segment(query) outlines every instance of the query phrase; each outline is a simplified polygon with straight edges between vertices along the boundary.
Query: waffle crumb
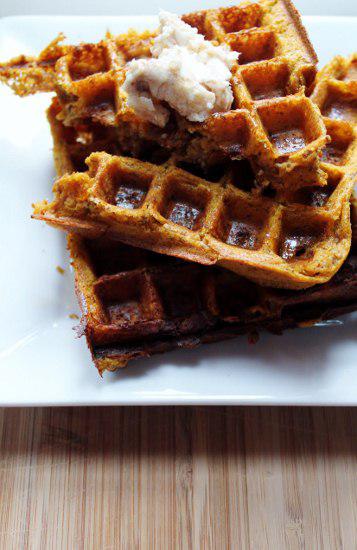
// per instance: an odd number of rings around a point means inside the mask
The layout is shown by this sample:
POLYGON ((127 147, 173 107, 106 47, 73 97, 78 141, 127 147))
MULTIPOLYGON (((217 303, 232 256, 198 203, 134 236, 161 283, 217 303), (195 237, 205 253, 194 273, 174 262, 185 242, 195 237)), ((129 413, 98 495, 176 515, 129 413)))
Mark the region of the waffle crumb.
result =
POLYGON ((78 320, 79 318, 80 317, 76 314, 74 313, 70 313, 72 314, 69 314, 69 318, 71 319, 78 320))
POLYGON ((159 15, 160 25, 158 34, 151 49, 152 58, 135 59, 128 63, 125 82, 123 88, 127 95, 128 105, 142 118, 164 128, 171 113, 159 102, 164 101, 181 115, 191 121, 202 122, 213 113, 228 111, 233 104, 233 94, 230 84, 231 70, 238 57, 238 53, 230 50, 227 44, 216 46, 206 39, 194 28, 182 21, 179 16, 162 10, 159 15))
POLYGON ((57 267, 56 265, 56 270, 60 275, 64 275, 65 271, 62 267, 58 265, 57 267))

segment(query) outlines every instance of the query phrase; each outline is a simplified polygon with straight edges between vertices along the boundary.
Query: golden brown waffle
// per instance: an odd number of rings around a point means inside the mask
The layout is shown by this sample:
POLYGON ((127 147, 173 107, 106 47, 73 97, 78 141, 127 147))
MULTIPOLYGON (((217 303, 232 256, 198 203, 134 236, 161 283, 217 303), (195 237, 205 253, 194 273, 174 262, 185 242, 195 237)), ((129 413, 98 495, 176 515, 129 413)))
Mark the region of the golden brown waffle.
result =
MULTIPOLYGON (((94 236, 106 234, 127 243, 206 264, 217 263, 261 284, 291 288, 302 288, 326 281, 337 271, 347 255, 350 245, 349 201, 357 171, 356 126, 353 121, 326 120, 326 124, 332 136, 332 142, 324 152, 324 169, 328 176, 328 183, 325 187, 309 186, 285 194, 285 205, 279 204, 283 196, 278 194, 278 201, 256 193, 255 178, 245 161, 233 161, 200 178, 178 168, 176 157, 172 157, 162 167, 132 159, 111 157, 105 154, 96 154, 89 158, 90 171, 86 174, 77 174, 60 180, 55 186, 56 198, 52 204, 41 203, 35 207, 35 216, 70 231, 77 231, 94 236)), ((313 98, 323 110, 320 95, 331 84, 330 69, 324 69, 318 79, 313 98)), ((352 115, 357 96, 353 81, 342 82, 343 87, 348 86, 349 111, 352 115)), ((55 103, 52 109, 52 119, 61 125, 56 116, 59 106, 55 103)), ((348 74, 353 63, 352 59, 345 63, 348 74)))
POLYGON ((276 332, 292 327, 313 325, 317 320, 328 319, 357 309, 357 265, 356 256, 351 255, 339 272, 329 283, 303 291, 284 291, 264 288, 225 270, 184 262, 101 238, 92 240, 71 234, 68 241, 75 274, 77 294, 83 315, 81 329, 85 334, 95 363, 100 373, 106 370, 115 370, 126 365, 129 360, 167 351, 176 348, 191 348, 203 343, 207 343, 234 337, 238 334, 255 333, 263 328, 276 332))
POLYGON ((111 156, 106 153, 94 153, 86 160, 90 171, 63 176, 54 185, 55 200, 48 205, 46 201, 35 205, 34 216, 64 230, 94 237, 106 235, 126 243, 205 264, 219 264, 261 284, 289 288, 303 288, 329 280, 342 264, 350 249, 351 235, 349 216, 349 197, 340 208, 340 217, 336 219, 325 207, 300 205, 282 206, 271 199, 253 196, 245 187, 251 184, 250 175, 242 161, 226 166, 218 182, 208 181, 167 163, 161 166, 124 157, 111 156))
POLYGON ((342 183, 339 187, 339 193, 350 193, 350 186, 344 187, 343 183, 346 179, 346 174, 350 174, 352 183, 356 183, 357 179, 357 54, 353 54, 348 58, 337 56, 318 73, 314 89, 311 98, 320 109, 330 140, 323 150, 322 155, 322 167, 329 177, 342 183))
POLYGON ((83 44, 79 46, 62 46, 56 40, 36 59, 20 57, 0 67, 0 78, 6 81, 21 95, 54 88, 62 108, 58 115, 65 124, 77 126, 80 121, 90 120, 116 129, 118 142, 122 150, 138 156, 152 141, 175 153, 181 159, 199 164, 216 163, 225 158, 249 158, 260 184, 293 189, 309 185, 325 185, 327 176, 320 168, 319 153, 326 141, 326 133, 319 111, 304 94, 305 88, 314 80, 316 57, 297 12, 289 0, 261 0, 227 8, 203 11, 183 16, 183 20, 194 27, 207 38, 241 52, 239 60, 233 71, 232 84, 235 99, 232 111, 211 116, 205 123, 191 123, 174 113, 164 130, 139 119, 127 105, 122 86, 125 76, 125 64, 133 58, 150 56, 150 47, 154 34, 146 33, 139 35, 133 32, 117 37, 109 36, 98 44, 83 44))
MULTIPOLYGON (((356 257, 352 255, 330 283, 304 291, 285 291, 263 288, 220 268, 204 267, 122 244, 103 238, 89 240, 76 235, 69 235, 69 243, 75 274, 77 293, 82 310, 81 330, 85 332, 88 344, 99 372, 117 369, 126 365, 129 360, 178 348, 191 348, 200 344, 231 338, 238 334, 253 333, 264 327, 277 333, 284 329, 300 325, 312 324, 317 320, 332 318, 357 308, 357 268, 356 257)), ((112 147, 109 140, 104 140, 98 128, 82 129, 77 136, 62 125, 56 118, 56 104, 48 112, 54 143, 54 154, 56 166, 59 175, 82 169, 89 147, 112 147)))

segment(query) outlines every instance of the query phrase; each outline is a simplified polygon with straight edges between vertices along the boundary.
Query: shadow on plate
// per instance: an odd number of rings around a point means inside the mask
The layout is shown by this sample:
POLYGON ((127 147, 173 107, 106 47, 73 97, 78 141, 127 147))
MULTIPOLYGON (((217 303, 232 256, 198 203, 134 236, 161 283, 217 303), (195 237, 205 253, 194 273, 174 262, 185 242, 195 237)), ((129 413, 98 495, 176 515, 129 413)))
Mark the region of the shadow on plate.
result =
POLYGON ((119 380, 142 377, 149 373, 153 369, 167 366, 191 368, 199 367, 205 363, 205 369, 215 369, 221 360, 233 368, 236 360, 240 368, 267 368, 272 370, 275 374, 279 373, 293 377, 306 376, 307 370, 310 376, 325 370, 329 365, 329 358, 336 347, 354 342, 356 338, 357 316, 354 314, 341 317, 340 323, 333 326, 324 326, 290 330, 281 335, 274 335, 267 333, 261 334, 259 341, 255 344, 249 344, 245 335, 228 341, 205 345, 189 350, 177 350, 164 354, 132 361, 127 368, 119 370, 113 374, 114 379, 119 380))

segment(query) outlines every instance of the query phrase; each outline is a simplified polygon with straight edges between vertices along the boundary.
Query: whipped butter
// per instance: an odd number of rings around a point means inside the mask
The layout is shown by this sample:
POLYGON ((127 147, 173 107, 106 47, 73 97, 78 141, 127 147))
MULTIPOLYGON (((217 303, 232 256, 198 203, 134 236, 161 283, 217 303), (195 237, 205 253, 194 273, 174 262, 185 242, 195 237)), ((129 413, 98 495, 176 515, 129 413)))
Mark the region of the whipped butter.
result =
POLYGON ((126 76, 123 88, 127 95, 127 103, 139 117, 161 127, 165 126, 169 117, 169 111, 164 103, 192 122, 202 122, 213 113, 230 110, 233 100, 233 93, 230 85, 231 69, 237 59, 239 54, 230 50, 227 44, 216 46, 199 34, 197 30, 182 21, 177 15, 162 10, 159 14, 160 26, 151 50, 152 58, 135 59, 128 63, 126 69, 126 76))

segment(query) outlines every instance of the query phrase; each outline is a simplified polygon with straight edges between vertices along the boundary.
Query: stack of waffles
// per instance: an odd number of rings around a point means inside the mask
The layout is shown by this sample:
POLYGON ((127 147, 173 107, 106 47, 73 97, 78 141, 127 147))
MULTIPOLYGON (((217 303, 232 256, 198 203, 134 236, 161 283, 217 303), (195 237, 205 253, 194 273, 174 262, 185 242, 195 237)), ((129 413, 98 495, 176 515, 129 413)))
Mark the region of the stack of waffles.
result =
POLYGON ((330 318, 357 308, 356 215, 352 195, 357 172, 357 56, 337 57, 317 74, 317 59, 299 16, 289 0, 261 0, 232 7, 197 12, 181 18, 214 44, 225 44, 240 54, 232 70, 231 84, 234 100, 231 110, 209 116, 204 122, 190 122, 173 110, 164 129, 141 119, 129 105, 123 88, 128 64, 132 59, 149 58, 155 33, 108 35, 98 44, 62 45, 62 36, 53 41, 36 59, 22 56, 0 66, 0 77, 20 95, 52 90, 56 94, 47 112, 54 143, 54 159, 58 175, 51 204, 44 201, 34 205, 34 217, 68 232, 68 244, 75 273, 76 289, 83 316, 81 326, 99 372, 123 367, 131 359, 179 347, 191 347, 245 333, 253 335, 263 328, 276 332, 330 318))

